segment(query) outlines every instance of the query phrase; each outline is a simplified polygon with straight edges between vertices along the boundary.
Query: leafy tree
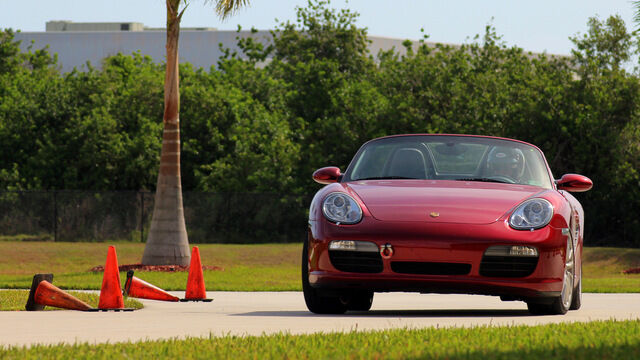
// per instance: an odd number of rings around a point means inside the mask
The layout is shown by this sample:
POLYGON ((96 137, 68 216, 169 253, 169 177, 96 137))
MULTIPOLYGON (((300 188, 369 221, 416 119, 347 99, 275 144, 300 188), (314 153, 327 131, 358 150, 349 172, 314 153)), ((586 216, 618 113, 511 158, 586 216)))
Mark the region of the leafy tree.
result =
MULTIPOLYGON (((576 47, 572 52, 576 63, 581 70, 591 70, 598 69, 602 71, 617 71, 621 69, 623 64, 630 59, 631 55, 630 50, 633 43, 631 34, 627 32, 625 24, 619 15, 609 17, 604 22, 594 17, 589 19, 588 24, 588 32, 580 36, 570 37, 576 47)), ((587 71, 578 75, 585 76, 590 73, 587 71)))
POLYGON ((612 16, 603 22, 593 17, 589 21, 589 30, 587 34, 572 39, 578 48, 574 52, 578 77, 568 89, 568 101, 575 106, 573 110, 576 117, 574 128, 570 130, 573 135, 571 143, 572 153, 567 155, 578 169, 592 176, 597 188, 585 195, 585 209, 599 209, 599 214, 606 213, 606 217, 594 214, 590 219, 587 230, 598 237, 601 243, 614 242, 628 245, 634 242, 633 238, 640 230, 640 223, 634 211, 640 207, 640 144, 640 120, 638 116, 640 108, 640 84, 637 76, 630 76, 621 64, 631 57, 631 35, 627 32, 625 24, 619 16, 612 16), (602 231, 613 225, 616 231, 602 231))
POLYGON ((268 76, 264 69, 255 68, 251 62, 230 58, 220 62, 220 70, 207 73, 198 71, 183 78, 183 93, 187 111, 194 120, 185 126, 185 142, 184 149, 187 181, 194 187, 208 191, 223 192, 286 192, 295 183, 292 170, 300 158, 298 146, 286 118, 286 106, 283 94, 285 90, 282 83, 268 76))
MULTIPOLYGON (((367 50, 368 43, 366 30, 355 27, 356 14, 346 10, 337 11, 329 7, 329 2, 310 0, 306 8, 297 8, 297 19, 295 23, 288 22, 282 23, 272 32, 273 47, 265 50, 271 52, 272 60, 266 67, 268 75, 287 84, 286 102, 288 122, 304 156, 293 172, 297 179, 308 179, 312 171, 321 166, 336 165, 344 169, 353 154, 369 134, 357 131, 368 127, 362 122, 370 120, 361 117, 347 120, 355 107, 375 101, 367 98, 355 99, 352 95, 356 93, 375 97, 377 91, 366 82, 366 74, 375 71, 375 65, 367 50), (360 103, 345 107, 347 101, 356 101, 360 103), (358 120, 358 127, 351 127, 358 120)), ((295 190, 299 193, 307 193, 316 187, 307 180, 303 180, 295 190)))
MULTIPOLYGON (((217 66, 206 70, 180 64, 182 116, 190 120, 180 124, 181 147, 173 140, 165 150, 180 150, 180 185, 186 190, 216 192, 215 200, 185 198, 209 216, 206 220, 188 218, 194 241, 212 241, 206 229, 215 228, 217 239, 248 242, 252 239, 293 239, 295 224, 304 222, 305 203, 318 187, 309 177, 314 169, 333 164, 344 169, 359 146, 370 138, 397 133, 470 133, 511 137, 534 143, 544 151, 556 177, 567 172, 584 173, 595 181, 594 191, 577 195, 586 207, 588 244, 639 245, 640 223, 635 215, 640 207, 640 85, 638 73, 627 71, 624 64, 633 52, 632 37, 619 17, 589 20, 587 33, 573 38, 576 47, 571 57, 528 53, 517 47, 507 47, 490 25, 472 43, 456 46, 407 41, 402 49, 394 49, 374 55, 367 52, 366 30, 354 26, 357 14, 330 9, 328 1, 311 1, 306 9, 297 9, 297 22, 279 24, 269 45, 247 36, 238 39, 239 55, 228 50, 217 66), (232 207, 238 203, 251 204, 251 213, 232 207), (248 232, 255 218, 261 220, 260 231, 248 232), (294 194, 273 202, 274 193, 294 194)), ((21 51, 10 30, 5 30, 0 38, 0 180, 3 189, 53 189, 130 190, 154 189, 158 174, 158 152, 165 127, 157 121, 163 112, 163 66, 140 54, 118 55, 106 59, 99 70, 88 64, 86 72, 58 73, 56 59, 46 49, 21 51)))
POLYGON ((55 67, 56 57, 48 54, 46 48, 33 53, 30 48, 24 53, 19 50, 20 43, 14 40, 14 33, 10 30, 4 30, 0 36, 0 135, 3 140, 0 155, 0 169, 13 176, 4 176, 3 186, 18 188, 40 186, 51 180, 48 176, 53 174, 41 174, 42 170, 51 170, 51 163, 44 164, 40 163, 39 153, 42 149, 42 144, 51 141, 51 134, 65 126, 59 117, 68 111, 62 106, 51 114, 47 109, 48 104, 62 101, 66 97, 64 85, 55 67), (19 173, 20 179, 15 178, 19 173))
POLYGON ((92 172, 97 174, 95 181, 89 180, 92 176, 86 176, 88 169, 80 169, 81 188, 132 190, 152 189, 154 185, 154 173, 157 173, 157 154, 160 149, 161 127, 157 120, 162 115, 162 75, 161 66, 154 64, 150 58, 135 53, 129 56, 119 54, 105 60, 100 72, 92 68, 87 72, 73 72, 65 78, 73 94, 72 103, 82 119, 83 124, 69 130, 87 139, 80 147, 87 146, 94 150, 81 153, 84 158, 78 159, 79 164, 93 164, 92 172), (86 123, 112 123, 109 129, 79 132, 86 123), (93 137, 108 136, 113 138, 108 141, 108 145, 93 137), (98 160, 97 156, 105 156, 98 160))
POLYGON ((3 74, 9 73, 16 70, 20 65, 21 60, 19 42, 15 41, 14 42, 15 34, 11 29, 5 29, 0 35, 0 73, 3 74))
POLYGON ((26 53, 20 52, 20 41, 15 41, 15 33, 10 29, 5 29, 0 34, 0 74, 10 74, 18 71, 33 70, 46 70, 56 72, 55 65, 57 61, 57 55, 51 56, 48 52, 48 46, 42 49, 32 51, 33 44, 30 44, 26 53))

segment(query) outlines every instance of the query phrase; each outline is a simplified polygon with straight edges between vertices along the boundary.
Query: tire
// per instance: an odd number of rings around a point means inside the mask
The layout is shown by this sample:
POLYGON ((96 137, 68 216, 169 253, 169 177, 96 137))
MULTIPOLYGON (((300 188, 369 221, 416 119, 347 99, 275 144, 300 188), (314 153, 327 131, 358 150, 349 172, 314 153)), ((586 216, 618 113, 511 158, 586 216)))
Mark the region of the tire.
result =
POLYGON ((578 301, 578 308, 580 300, 573 300, 578 296, 575 296, 575 289, 580 286, 581 280, 576 287, 574 283, 575 275, 575 253, 570 236, 567 240, 567 247, 565 261, 565 266, 563 280, 563 287, 560 296, 552 298, 549 302, 542 302, 534 300, 528 301, 527 304, 529 312, 535 315, 561 315, 566 314, 569 309, 573 306, 574 301, 578 301))
POLYGON ((349 300, 347 304, 347 309, 355 311, 369 311, 372 305, 374 294, 370 291, 359 291, 353 293, 349 300))
POLYGON ((582 270, 578 279, 578 283, 575 288, 573 294, 572 302, 570 307, 569 310, 576 310, 580 309, 581 305, 581 303, 582 293, 581 286, 582 270))
POLYGON ((343 301, 340 296, 328 296, 323 294, 321 290, 313 288, 309 283, 308 272, 308 241, 306 238, 303 245, 301 271, 303 292, 306 305, 309 311, 318 314, 344 314, 347 310, 347 303, 343 301))

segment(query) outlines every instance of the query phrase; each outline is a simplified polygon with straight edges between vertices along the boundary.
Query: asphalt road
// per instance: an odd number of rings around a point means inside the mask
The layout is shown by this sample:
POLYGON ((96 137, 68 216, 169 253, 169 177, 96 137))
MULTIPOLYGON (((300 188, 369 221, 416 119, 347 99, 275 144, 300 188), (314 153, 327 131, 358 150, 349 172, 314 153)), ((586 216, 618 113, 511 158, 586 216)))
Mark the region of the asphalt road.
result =
MULTIPOLYGON (((640 319, 640 294, 583 294, 583 308, 563 316, 533 316, 528 313, 524 302, 501 302, 499 298, 473 295, 426 295, 407 293, 375 294, 372 311, 339 315, 315 315, 307 311, 302 294, 297 292, 209 292, 208 297, 215 299, 209 303, 172 303, 143 300, 146 308, 132 312, 106 312, 92 313, 72 311, 0 312, 0 345, 23 345, 85 342, 94 343, 116 342, 191 336, 256 335, 284 332, 292 334, 398 328, 409 328, 492 325, 537 324, 618 319, 640 319)), ((176 296, 183 296, 182 292, 176 292, 176 296)))

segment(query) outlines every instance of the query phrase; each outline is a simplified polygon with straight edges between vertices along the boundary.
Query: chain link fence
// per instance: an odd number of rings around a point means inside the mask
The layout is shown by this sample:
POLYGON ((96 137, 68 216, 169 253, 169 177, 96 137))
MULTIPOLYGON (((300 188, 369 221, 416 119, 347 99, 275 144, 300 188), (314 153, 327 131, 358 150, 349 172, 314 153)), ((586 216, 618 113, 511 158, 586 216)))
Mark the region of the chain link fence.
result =
MULTIPOLYGON (((92 192, 82 191, 2 191, 0 195, 0 238, 28 241, 66 241, 70 242, 93 241, 123 241, 145 242, 154 207, 154 192, 123 191, 92 192)), ((247 243, 292 242, 302 241, 305 235, 308 211, 312 196, 297 196, 274 194, 235 193, 229 194, 193 192, 183 192, 185 219, 190 243, 247 243)))

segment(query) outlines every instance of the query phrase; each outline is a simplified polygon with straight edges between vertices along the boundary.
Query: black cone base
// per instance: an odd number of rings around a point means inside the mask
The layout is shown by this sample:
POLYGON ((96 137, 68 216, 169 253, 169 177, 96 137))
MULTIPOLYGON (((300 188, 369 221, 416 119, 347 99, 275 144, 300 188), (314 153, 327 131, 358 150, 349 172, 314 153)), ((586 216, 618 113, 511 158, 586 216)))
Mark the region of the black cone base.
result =
POLYGON ((35 292, 40 282, 45 281, 52 283, 53 279, 53 274, 35 274, 33 278, 32 285, 29 294, 28 300, 25 309, 28 311, 40 311, 44 310, 45 305, 36 304, 34 300, 35 292))

